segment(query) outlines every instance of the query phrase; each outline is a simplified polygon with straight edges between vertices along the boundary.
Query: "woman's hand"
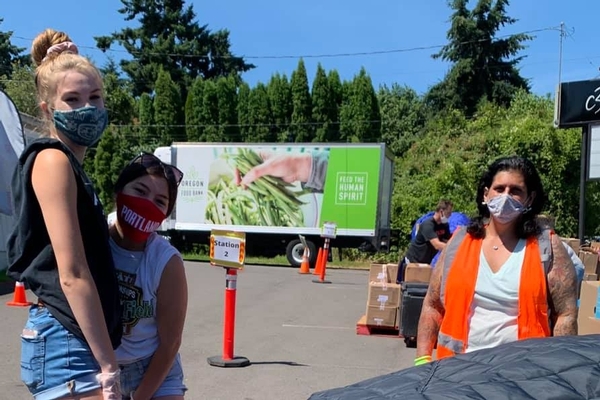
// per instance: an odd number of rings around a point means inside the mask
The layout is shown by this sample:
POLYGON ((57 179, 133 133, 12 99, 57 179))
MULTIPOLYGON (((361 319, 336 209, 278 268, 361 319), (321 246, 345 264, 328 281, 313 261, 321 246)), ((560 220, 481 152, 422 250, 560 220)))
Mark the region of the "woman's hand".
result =
POLYGON ((289 183, 298 182, 307 182, 310 176, 312 165, 312 159, 310 154, 286 154, 260 153, 259 155, 264 162, 254 167, 240 179, 239 174, 236 173, 236 183, 246 187, 256 180, 263 176, 271 176, 280 178, 289 183))
POLYGON ((120 371, 121 370, 117 369, 112 372, 104 372, 104 371, 97 375, 97 378, 102 388, 102 392, 103 400, 122 400, 122 395, 120 381, 120 371))

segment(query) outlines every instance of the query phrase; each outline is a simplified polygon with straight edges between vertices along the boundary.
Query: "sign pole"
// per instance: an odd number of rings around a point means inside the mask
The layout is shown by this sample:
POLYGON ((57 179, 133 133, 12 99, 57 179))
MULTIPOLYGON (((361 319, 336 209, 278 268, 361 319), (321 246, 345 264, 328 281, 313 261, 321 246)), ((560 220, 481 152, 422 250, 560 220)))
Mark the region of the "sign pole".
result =
POLYGON ((579 221, 578 232, 578 236, 582 246, 584 242, 585 230, 586 203, 585 201, 586 195, 586 182, 588 178, 589 149, 590 125, 586 123, 582 128, 581 160, 580 165, 580 188, 579 209, 579 213, 578 217, 579 221))
MULTIPOLYGON (((333 222, 324 222, 322 229, 321 235, 324 239, 324 243, 322 255, 322 262, 320 274, 319 279, 313 279, 313 283, 329 284, 332 282, 325 280, 326 271, 326 267, 331 239, 335 239, 337 232, 337 225, 333 222)), ((316 262, 319 263, 320 259, 316 262)))
POLYGON ((313 282, 316 283, 328 284, 332 282, 330 281, 325 280, 326 272, 326 267, 328 258, 330 242, 330 238, 325 238, 324 242, 322 258, 322 265, 320 273, 318 279, 313 279, 313 282))
POLYGON ((246 357, 234 356, 235 319, 237 280, 237 270, 243 268, 245 257, 245 234, 237 232, 212 231, 210 241, 210 255, 211 265, 221 266, 225 268, 226 276, 226 281, 224 305, 223 340, 222 356, 216 356, 210 357, 206 360, 211 366, 228 368, 244 367, 250 365, 250 361, 246 357))

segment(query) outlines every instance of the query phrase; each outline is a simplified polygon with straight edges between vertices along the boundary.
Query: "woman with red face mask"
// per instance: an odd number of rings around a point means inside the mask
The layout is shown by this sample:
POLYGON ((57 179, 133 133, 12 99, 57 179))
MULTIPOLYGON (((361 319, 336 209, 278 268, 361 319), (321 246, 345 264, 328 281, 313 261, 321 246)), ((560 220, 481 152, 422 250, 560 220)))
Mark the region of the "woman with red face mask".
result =
POLYGON ((110 225, 110 243, 119 281, 122 310, 123 338, 115 353, 121 370, 121 386, 125 399, 146 400, 152 399, 171 400, 183 400, 186 388, 183 382, 183 371, 179 353, 187 306, 187 285, 182 257, 170 243, 155 232, 163 221, 173 210, 176 200, 178 186, 184 174, 175 167, 164 163, 152 154, 144 153, 135 158, 122 171, 115 184, 116 206, 116 218, 110 225))

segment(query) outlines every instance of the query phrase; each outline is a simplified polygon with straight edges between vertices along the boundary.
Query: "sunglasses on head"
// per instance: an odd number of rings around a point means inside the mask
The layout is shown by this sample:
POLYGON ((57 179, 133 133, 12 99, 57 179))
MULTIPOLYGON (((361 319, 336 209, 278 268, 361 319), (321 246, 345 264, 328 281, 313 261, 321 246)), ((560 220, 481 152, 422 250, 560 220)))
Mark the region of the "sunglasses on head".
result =
POLYGON ((142 152, 132 160, 130 164, 134 164, 137 163, 141 165, 146 168, 154 167, 159 166, 163 169, 165 176, 166 180, 173 182, 177 186, 180 184, 183 178, 183 172, 173 165, 167 164, 161 161, 158 157, 153 154, 145 152, 142 152))

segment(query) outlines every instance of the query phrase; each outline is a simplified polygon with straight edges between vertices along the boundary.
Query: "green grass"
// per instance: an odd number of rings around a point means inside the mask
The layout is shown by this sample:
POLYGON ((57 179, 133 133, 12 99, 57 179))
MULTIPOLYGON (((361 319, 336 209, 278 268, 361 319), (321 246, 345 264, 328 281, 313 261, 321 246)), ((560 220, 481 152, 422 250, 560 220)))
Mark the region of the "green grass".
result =
MULTIPOLYGON (((272 258, 262 257, 246 257, 246 265, 263 265, 284 266, 288 266, 290 265, 285 256, 277 256, 272 258)), ((334 261, 327 264, 327 268, 338 269, 360 269, 368 270, 371 263, 370 261, 356 261, 344 260, 340 261, 334 257, 334 261)), ((208 262, 209 260, 208 256, 199 254, 189 253, 183 253, 183 258, 188 261, 195 261, 208 262)))

